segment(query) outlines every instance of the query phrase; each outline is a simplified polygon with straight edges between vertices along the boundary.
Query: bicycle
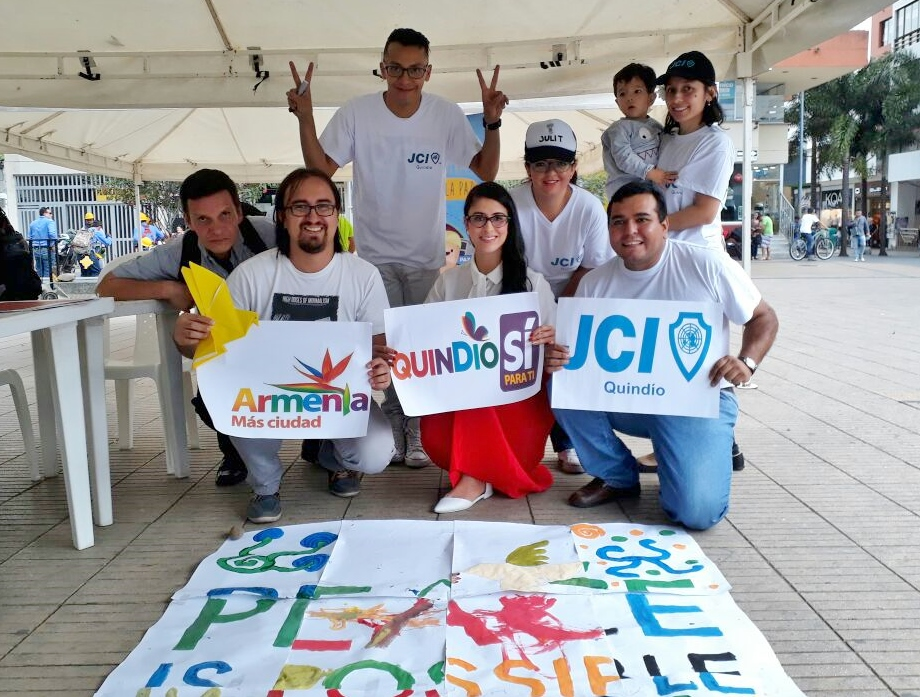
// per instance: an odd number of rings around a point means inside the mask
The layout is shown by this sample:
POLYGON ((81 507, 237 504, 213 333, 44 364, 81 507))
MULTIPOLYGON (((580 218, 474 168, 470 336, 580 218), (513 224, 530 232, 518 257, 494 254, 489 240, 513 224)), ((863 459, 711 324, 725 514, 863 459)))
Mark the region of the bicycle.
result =
MULTIPOLYGON (((836 246, 826 230, 820 230, 815 233, 814 248, 814 252, 817 257, 822 260, 826 260, 833 256, 836 246)), ((792 259, 798 261, 806 257, 807 245, 804 236, 800 233, 795 233, 791 242, 789 252, 792 259)))

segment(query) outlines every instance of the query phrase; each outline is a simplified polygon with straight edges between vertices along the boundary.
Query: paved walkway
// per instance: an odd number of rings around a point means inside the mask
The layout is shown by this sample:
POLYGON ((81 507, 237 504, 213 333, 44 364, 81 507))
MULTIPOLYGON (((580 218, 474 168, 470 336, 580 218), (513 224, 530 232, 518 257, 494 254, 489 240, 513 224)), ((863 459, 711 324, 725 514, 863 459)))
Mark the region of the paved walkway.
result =
MULTIPOLYGON (((742 415, 737 431, 749 466, 735 476, 730 516, 713 530, 693 535, 734 585, 733 596, 768 638, 789 674, 809 696, 920 697, 920 351, 920 260, 915 249, 857 263, 849 259, 795 263, 777 243, 773 261, 753 261, 753 273, 766 298, 778 311, 781 327, 777 343, 755 378, 760 389, 740 392, 742 415)), ((245 487, 219 491, 212 483, 219 456, 212 433, 202 427, 203 450, 190 452, 192 477, 181 482, 166 475, 155 393, 151 387, 138 387, 136 445, 132 452, 111 451, 116 524, 96 530, 97 546, 81 552, 73 551, 61 478, 31 483, 11 401, 3 388, 0 405, 0 695, 89 697, 162 613, 172 592, 183 585, 199 560, 215 549, 231 526, 239 522, 248 497, 245 487)), ((290 464, 283 486, 286 523, 346 518, 437 518, 430 511, 445 483, 438 469, 412 471, 399 467, 365 480, 363 494, 348 502, 328 495, 323 474, 296 463, 297 443, 291 442, 283 453, 290 464)), ((665 522, 656 503, 656 475, 643 475, 641 500, 579 512, 564 504, 567 494, 588 480, 559 474, 552 490, 516 502, 497 495, 460 516, 470 519, 543 523, 624 520, 655 524, 665 522)), ((30 389, 33 378, 27 338, 0 341, 0 366, 20 369, 30 389)), ((113 329, 113 347, 129 351, 134 331, 124 320, 113 329)), ((110 433, 114 436, 114 396, 109 389, 110 433)))

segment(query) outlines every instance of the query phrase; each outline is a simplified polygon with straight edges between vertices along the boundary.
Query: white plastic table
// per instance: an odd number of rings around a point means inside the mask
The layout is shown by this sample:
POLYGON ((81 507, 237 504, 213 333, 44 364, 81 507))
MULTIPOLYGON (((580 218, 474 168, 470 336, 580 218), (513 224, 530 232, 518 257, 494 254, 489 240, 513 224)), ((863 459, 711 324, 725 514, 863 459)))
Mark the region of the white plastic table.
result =
POLYGON ((56 475, 57 439, 55 424, 59 424, 63 445, 61 452, 73 543, 78 550, 94 545, 93 517, 100 526, 112 524, 112 511, 103 371, 102 335, 103 317, 114 309, 114 300, 107 298, 75 301, 43 301, 41 309, 27 309, 37 304, 30 301, 0 303, 0 338, 31 332, 39 420, 43 457, 43 472, 47 477, 56 475), (95 496, 90 496, 90 461, 93 467, 95 496))

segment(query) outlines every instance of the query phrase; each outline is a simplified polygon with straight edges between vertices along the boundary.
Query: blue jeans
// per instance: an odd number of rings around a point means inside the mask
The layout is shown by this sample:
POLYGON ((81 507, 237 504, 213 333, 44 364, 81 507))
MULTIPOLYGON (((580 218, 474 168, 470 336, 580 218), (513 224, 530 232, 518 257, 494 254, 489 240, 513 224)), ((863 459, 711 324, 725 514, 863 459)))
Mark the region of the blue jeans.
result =
POLYGON ((705 418, 557 409, 553 410, 557 421, 571 437, 584 469, 613 487, 631 487, 639 482, 638 461, 614 431, 619 431, 627 435, 651 439, 657 459, 660 485, 660 499, 663 510, 671 519, 691 529, 704 530, 718 523, 728 511, 732 471, 731 457, 734 427, 739 409, 733 391, 722 389, 720 393, 720 413, 718 418, 705 418))
POLYGON ((804 235, 806 243, 806 256, 810 257, 814 256, 815 244, 815 233, 811 232, 801 233, 804 235))
POLYGON ((39 277, 44 278, 50 278, 52 267, 52 263, 51 250, 41 242, 34 242, 32 251, 35 264, 36 271, 39 277))
POLYGON ((866 239, 865 235, 859 234, 853 235, 853 242, 855 257, 857 259, 863 259, 866 245, 866 239))

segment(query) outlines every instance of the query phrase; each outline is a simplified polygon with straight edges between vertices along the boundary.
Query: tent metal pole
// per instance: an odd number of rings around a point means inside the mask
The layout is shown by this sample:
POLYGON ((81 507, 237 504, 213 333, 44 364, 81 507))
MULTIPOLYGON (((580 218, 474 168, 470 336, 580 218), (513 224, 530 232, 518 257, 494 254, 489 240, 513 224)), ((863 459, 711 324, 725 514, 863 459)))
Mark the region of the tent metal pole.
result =
POLYGON ((755 95, 755 81, 753 77, 744 77, 743 82, 744 95, 743 108, 743 138, 742 161, 742 199, 743 205, 742 232, 742 261, 744 270, 750 275, 751 269, 751 252, 753 199, 752 174, 753 136, 753 110, 755 95))
MULTIPOLYGON (((140 218, 141 210, 140 181, 135 177, 134 187, 135 201, 135 217, 136 229, 140 233, 141 227, 141 222, 140 218)), ((137 251, 142 250, 141 241, 142 237, 139 233, 135 249, 137 251)), ((133 231, 132 233, 132 240, 133 238, 133 231)))

